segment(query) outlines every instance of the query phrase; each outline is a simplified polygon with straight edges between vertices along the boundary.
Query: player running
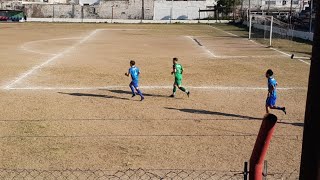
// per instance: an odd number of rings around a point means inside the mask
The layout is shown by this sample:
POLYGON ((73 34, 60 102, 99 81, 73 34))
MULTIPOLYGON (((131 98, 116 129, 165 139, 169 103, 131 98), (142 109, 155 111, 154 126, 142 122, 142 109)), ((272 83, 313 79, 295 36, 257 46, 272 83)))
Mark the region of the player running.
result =
POLYGON ((268 69, 266 73, 266 78, 268 78, 268 93, 266 101, 266 113, 269 113, 270 110, 268 109, 273 109, 282 110, 286 115, 286 109, 285 107, 275 106, 277 98, 277 93, 276 89, 277 83, 273 76, 273 71, 270 69, 268 69))
POLYGON ((171 74, 174 74, 175 78, 175 81, 173 85, 173 94, 169 97, 175 97, 175 95, 177 87, 182 91, 186 93, 188 96, 189 98, 190 94, 190 91, 189 91, 180 85, 182 85, 182 77, 183 69, 182 65, 177 63, 178 62, 178 58, 173 58, 173 72, 172 70, 171 74))
POLYGON ((141 101, 145 100, 144 99, 144 97, 141 91, 140 90, 138 85, 140 72, 139 68, 135 66, 135 61, 131 60, 130 63, 130 67, 128 71, 129 72, 124 74, 127 76, 131 75, 132 80, 130 84, 129 85, 130 88, 132 92, 132 96, 133 98, 136 94, 135 91, 136 89, 137 93, 141 96, 141 101))

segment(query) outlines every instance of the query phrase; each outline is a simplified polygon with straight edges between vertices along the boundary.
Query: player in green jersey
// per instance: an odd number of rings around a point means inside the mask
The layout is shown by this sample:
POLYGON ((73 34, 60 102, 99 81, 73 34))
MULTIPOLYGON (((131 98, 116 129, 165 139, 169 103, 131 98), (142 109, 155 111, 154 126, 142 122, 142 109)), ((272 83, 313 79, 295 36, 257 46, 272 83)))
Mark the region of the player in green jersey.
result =
POLYGON ((173 94, 169 97, 175 97, 175 95, 177 87, 182 91, 186 93, 188 96, 189 98, 190 92, 191 91, 189 91, 180 85, 182 85, 182 80, 183 68, 181 64, 178 64, 178 58, 173 58, 173 72, 172 70, 171 74, 174 74, 175 78, 175 81, 173 85, 173 94))

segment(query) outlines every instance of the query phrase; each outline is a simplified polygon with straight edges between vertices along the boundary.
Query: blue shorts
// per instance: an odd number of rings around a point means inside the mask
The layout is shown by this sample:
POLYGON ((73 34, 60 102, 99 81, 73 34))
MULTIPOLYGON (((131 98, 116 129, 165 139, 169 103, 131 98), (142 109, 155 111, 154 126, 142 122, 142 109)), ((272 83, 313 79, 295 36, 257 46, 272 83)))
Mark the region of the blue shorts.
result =
POLYGON ((268 97, 266 100, 266 105, 269 106, 275 106, 277 98, 278 97, 268 97))
POLYGON ((131 81, 130 86, 134 86, 135 88, 139 87, 138 82, 139 81, 131 81))

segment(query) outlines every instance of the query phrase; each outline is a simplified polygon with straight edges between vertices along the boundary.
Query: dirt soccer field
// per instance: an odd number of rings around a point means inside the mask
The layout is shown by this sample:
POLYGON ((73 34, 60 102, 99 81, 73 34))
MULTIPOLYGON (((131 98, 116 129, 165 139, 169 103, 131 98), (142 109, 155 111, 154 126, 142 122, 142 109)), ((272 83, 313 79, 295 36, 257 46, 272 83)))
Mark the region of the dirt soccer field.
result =
MULTIPOLYGON (((37 177, 37 173, 30 177, 30 173, 54 172, 59 174, 65 170, 90 171, 123 171, 140 168, 147 171, 214 172, 211 179, 223 178, 225 174, 234 174, 243 170, 243 163, 249 160, 265 109, 265 101, 267 94, 265 72, 270 68, 274 70, 278 85, 279 98, 276 104, 287 107, 287 116, 280 111, 272 111, 279 119, 266 159, 268 163, 268 172, 274 174, 268 179, 297 179, 299 171, 304 116, 309 68, 309 62, 290 58, 282 52, 267 48, 248 40, 240 35, 241 31, 225 25, 214 26, 204 25, 115 25, 93 24, 53 24, 26 23, 22 24, 0 24, 0 108, 0 179, 10 179, 16 173, 18 179, 37 177), (131 98, 129 86, 130 79, 124 75, 132 58, 141 71, 140 86, 146 97, 141 103, 138 96, 131 98), (178 90, 176 98, 167 97, 172 93, 173 76, 171 74, 173 57, 177 57, 184 68, 183 85, 191 91, 190 97, 178 90)), ((230 176, 240 180, 243 176, 230 176)))

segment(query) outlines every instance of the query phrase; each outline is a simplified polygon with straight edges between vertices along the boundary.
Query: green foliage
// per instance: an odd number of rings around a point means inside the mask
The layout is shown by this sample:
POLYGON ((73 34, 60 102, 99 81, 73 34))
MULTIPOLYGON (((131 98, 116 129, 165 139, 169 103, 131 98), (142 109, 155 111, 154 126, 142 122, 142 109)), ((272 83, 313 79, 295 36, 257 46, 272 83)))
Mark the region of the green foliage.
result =
POLYGON ((220 12, 227 14, 231 13, 232 11, 233 13, 234 8, 239 5, 240 5, 241 1, 242 0, 218 0, 217 2, 216 9, 220 12))

